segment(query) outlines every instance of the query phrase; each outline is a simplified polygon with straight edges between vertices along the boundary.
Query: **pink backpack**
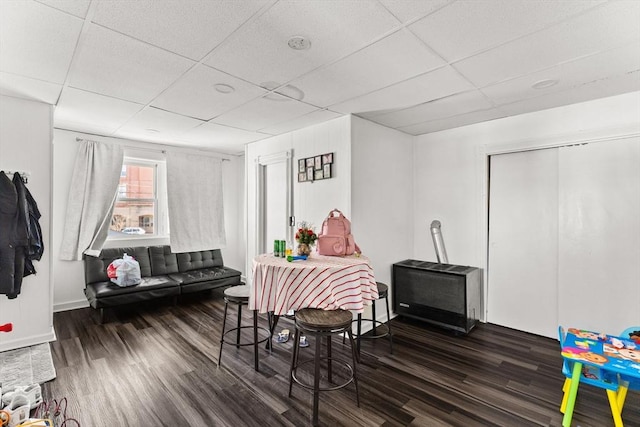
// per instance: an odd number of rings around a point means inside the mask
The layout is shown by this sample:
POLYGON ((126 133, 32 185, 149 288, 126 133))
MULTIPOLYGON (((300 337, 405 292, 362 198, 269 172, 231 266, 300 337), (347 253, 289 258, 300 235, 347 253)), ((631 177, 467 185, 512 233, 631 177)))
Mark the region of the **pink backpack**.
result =
POLYGON ((351 255, 355 252, 359 254, 361 253, 360 249, 356 243, 351 232, 351 226, 350 222, 338 209, 334 209, 329 214, 323 223, 321 232, 318 237, 317 251, 320 255, 337 256, 342 256, 351 255))

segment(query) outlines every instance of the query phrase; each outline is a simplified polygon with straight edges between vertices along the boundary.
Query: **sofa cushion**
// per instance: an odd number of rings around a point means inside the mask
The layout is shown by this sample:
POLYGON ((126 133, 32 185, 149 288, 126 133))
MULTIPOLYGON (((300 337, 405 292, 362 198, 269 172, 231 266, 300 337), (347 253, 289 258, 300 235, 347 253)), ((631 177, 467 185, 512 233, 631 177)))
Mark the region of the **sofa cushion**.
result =
POLYGON ((120 287, 109 281, 103 281, 86 284, 85 294, 91 306, 95 308, 111 307, 126 304, 134 303, 153 299, 166 296, 178 295, 180 292, 180 283, 164 275, 159 276, 143 277, 141 283, 134 286, 120 287))
POLYGON ((180 253, 176 254, 178 263, 179 273, 205 268, 218 267, 223 267, 223 258, 220 249, 216 249, 214 250, 207 250, 192 252, 180 253))
POLYGON ((109 265, 113 260, 121 258, 125 252, 139 262, 142 278, 151 276, 151 264, 147 247, 128 247, 122 248, 103 249, 98 257, 85 255, 84 260, 85 284, 97 282, 110 282, 106 270, 109 265))
POLYGON ((206 282, 234 277, 239 277, 241 273, 236 270, 224 267, 215 267, 211 268, 205 268, 193 271, 190 271, 182 273, 175 273, 169 274, 170 278, 178 282, 182 285, 187 285, 199 282, 206 282))
POLYGON ((152 275, 164 275, 172 273, 177 273, 179 272, 176 254, 171 252, 170 246, 153 246, 149 248, 149 252, 152 275))

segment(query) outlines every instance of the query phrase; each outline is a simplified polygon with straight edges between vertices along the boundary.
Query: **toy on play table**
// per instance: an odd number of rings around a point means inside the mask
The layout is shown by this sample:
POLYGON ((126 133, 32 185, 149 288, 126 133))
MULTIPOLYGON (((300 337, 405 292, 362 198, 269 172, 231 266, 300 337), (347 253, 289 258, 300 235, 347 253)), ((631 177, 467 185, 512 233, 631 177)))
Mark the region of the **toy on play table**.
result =
POLYGON ((307 256, 305 255, 290 255, 286 257, 287 261, 290 262, 298 260, 307 260, 307 256))

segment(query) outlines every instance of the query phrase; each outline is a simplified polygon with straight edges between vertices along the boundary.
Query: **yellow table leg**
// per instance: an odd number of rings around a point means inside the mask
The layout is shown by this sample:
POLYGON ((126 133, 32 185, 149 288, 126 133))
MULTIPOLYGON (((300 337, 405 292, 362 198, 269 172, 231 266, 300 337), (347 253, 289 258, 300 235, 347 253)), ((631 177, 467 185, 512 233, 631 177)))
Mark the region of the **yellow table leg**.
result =
POLYGON ((611 410, 613 416, 614 422, 615 427, 623 427, 623 423, 621 417, 621 411, 618 405, 618 393, 615 391, 607 389, 607 393, 611 410))
POLYGON ((569 394, 569 390, 571 383, 571 379, 567 377, 564 382, 562 390, 563 392, 563 397, 560 409, 560 412, 564 414, 566 410, 567 402, 569 394))
POLYGON ((565 427, 570 427, 575 404, 576 397, 580 380, 582 369, 582 363, 575 361, 572 372, 572 378, 569 389, 568 394, 567 402, 563 419, 562 426, 565 427))
POLYGON ((627 394, 628 388, 628 382, 622 381, 620 381, 620 384, 618 392, 617 402, 620 414, 622 412, 627 394))

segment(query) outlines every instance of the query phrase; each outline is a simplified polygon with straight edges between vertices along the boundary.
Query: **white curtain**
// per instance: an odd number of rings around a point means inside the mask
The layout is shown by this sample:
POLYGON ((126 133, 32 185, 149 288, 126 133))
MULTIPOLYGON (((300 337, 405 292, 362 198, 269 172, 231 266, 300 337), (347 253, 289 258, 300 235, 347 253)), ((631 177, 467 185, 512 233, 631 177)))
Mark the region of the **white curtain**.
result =
POLYGON ((70 187, 64 230, 60 252, 60 260, 81 260, 83 253, 98 255, 107 237, 118 188, 123 161, 124 151, 122 147, 116 144, 108 144, 92 141, 82 141, 79 146, 76 157, 70 187))
POLYGON ((226 246, 226 239, 224 223, 222 173, 222 160, 210 157, 176 153, 167 153, 167 185, 170 231, 170 243, 172 252, 183 252, 216 249, 226 246))

